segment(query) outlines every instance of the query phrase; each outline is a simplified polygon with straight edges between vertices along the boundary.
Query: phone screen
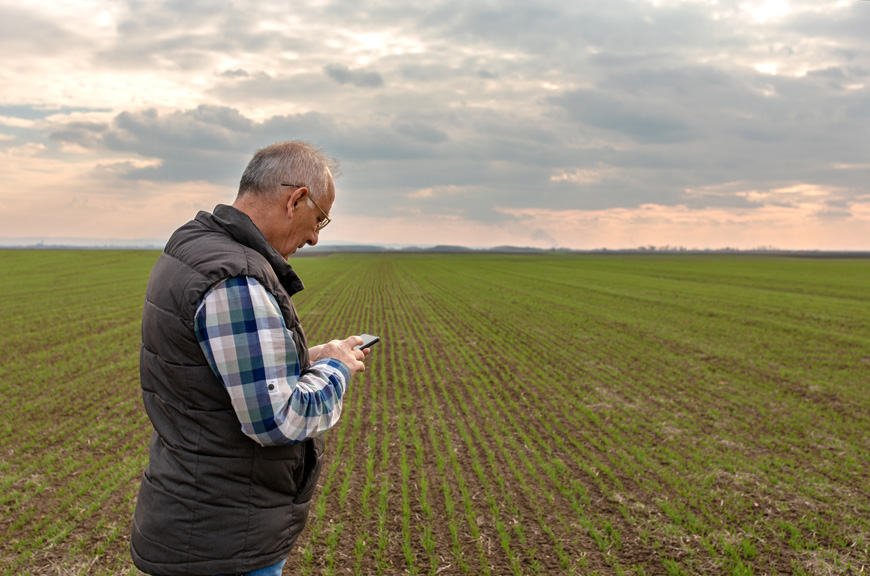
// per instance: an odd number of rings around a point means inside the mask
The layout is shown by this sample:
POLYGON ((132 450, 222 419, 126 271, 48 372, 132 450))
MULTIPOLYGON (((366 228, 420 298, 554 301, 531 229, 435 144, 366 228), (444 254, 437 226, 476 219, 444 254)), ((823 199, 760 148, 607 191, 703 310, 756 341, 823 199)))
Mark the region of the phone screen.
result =
POLYGON ((379 337, 374 335, 368 334, 361 334, 360 336, 363 340, 363 344, 362 344, 354 348, 361 349, 368 348, 379 342, 379 337))

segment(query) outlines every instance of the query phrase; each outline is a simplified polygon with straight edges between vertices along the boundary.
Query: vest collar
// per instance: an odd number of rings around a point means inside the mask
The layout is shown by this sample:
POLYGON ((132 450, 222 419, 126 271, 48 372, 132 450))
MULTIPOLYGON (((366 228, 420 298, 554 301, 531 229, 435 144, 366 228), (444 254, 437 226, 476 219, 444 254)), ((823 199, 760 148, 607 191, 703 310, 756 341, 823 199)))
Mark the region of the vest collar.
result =
POLYGON ((211 218, 213 222, 221 227, 237 242, 256 251, 267 259, 283 287, 290 296, 304 289, 302 281, 286 260, 268 243, 265 237, 252 221, 247 214, 231 206, 220 204, 215 207, 213 214, 209 215, 205 212, 200 212, 195 219, 211 218))

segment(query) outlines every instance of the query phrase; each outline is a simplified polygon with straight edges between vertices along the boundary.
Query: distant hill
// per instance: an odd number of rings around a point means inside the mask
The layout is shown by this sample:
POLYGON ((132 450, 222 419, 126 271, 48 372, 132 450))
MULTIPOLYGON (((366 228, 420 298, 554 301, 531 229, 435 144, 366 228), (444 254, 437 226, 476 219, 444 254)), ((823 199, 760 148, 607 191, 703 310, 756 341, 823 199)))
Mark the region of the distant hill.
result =
MULTIPOLYGON (((785 250, 772 247, 761 247, 752 249, 722 248, 690 248, 675 246, 642 246, 634 248, 611 249, 605 248, 578 250, 567 248, 543 248, 503 245, 492 247, 469 247, 457 245, 440 245, 426 246, 391 244, 359 244, 348 242, 337 242, 320 244, 299 250, 294 257, 324 255, 338 252, 365 253, 377 253, 381 252, 467 254, 473 253, 536 254, 566 253, 655 255, 674 254, 727 254, 772 255, 809 258, 870 258, 870 251, 858 251, 785 250)), ((0 249, 67 250, 162 250, 166 240, 148 239, 47 238, 0 238, 0 249)))
POLYGON ((425 249, 425 251, 436 252, 470 252, 474 250, 467 247, 462 246, 448 245, 437 245, 430 248, 425 249))

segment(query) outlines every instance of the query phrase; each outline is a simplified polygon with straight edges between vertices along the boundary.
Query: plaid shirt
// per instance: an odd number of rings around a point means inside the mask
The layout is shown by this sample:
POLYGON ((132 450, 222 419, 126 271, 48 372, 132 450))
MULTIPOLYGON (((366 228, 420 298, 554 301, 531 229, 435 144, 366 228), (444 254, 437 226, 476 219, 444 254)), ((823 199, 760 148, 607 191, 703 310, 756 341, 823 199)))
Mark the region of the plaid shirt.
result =
POLYGON ((235 277, 217 284, 204 295, 195 315, 195 333, 204 353, 216 375, 226 388, 241 425, 242 432, 265 447, 298 442, 320 435, 337 423, 341 412, 343 395, 350 380, 350 373, 344 362, 331 358, 319 359, 302 375, 292 334, 288 331, 277 301, 256 279, 249 277, 235 277))

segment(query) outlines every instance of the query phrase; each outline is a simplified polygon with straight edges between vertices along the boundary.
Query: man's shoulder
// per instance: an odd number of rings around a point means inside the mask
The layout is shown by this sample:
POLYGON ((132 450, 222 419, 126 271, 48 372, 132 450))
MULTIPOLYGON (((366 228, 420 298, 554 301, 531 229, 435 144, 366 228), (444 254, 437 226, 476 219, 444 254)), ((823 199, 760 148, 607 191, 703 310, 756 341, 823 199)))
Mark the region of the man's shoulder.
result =
POLYGON ((271 270, 269 263, 261 254, 236 240, 218 227, 210 225, 208 221, 204 221, 198 217, 178 229, 170 238, 163 252, 169 258, 177 260, 195 271, 208 276, 217 275, 223 277, 242 276, 257 276, 261 270, 271 270))
POLYGON ((237 242, 232 238, 194 219, 182 226, 171 236, 153 269, 149 281, 148 294, 157 299, 159 293, 176 293, 175 298, 195 302, 210 288, 226 278, 255 275, 251 271, 261 267, 262 256, 237 242))

